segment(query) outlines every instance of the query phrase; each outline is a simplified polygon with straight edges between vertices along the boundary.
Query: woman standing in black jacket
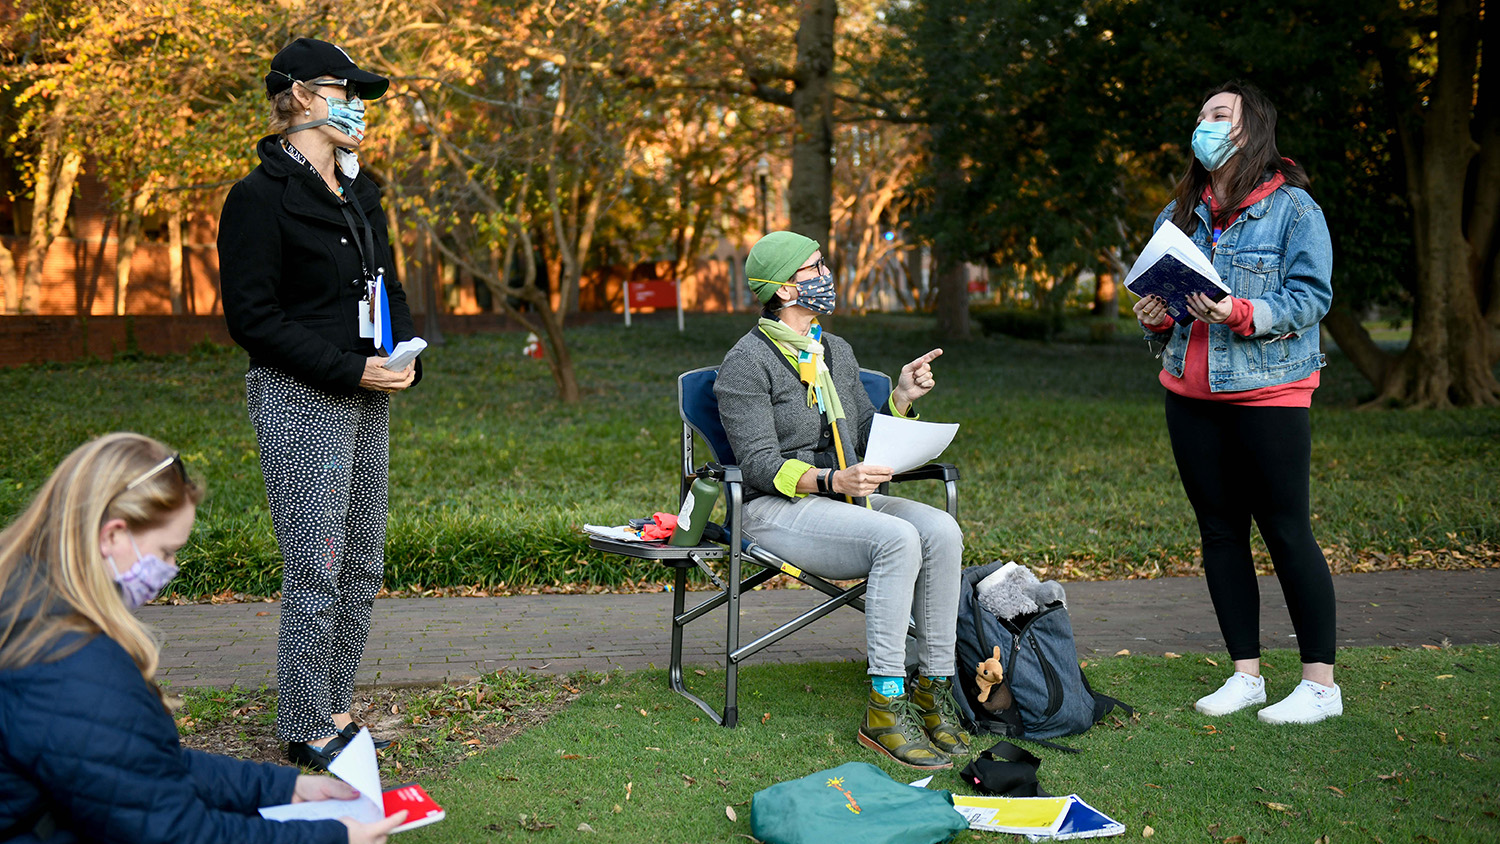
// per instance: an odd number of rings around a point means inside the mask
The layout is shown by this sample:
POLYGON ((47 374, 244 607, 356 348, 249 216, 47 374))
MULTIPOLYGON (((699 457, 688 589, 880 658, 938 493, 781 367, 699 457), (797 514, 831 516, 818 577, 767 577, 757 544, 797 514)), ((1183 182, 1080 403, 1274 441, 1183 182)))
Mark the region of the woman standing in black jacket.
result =
POLYGON ((221 215, 218 245, 225 317, 232 337, 250 353, 247 399, 278 544, 284 560, 282 611, 278 655, 278 735, 289 742, 288 759, 321 770, 359 730, 350 715, 355 675, 367 640, 373 598, 382 582, 387 501, 390 394, 409 388, 420 378, 420 363, 398 372, 383 368, 391 345, 414 335, 402 287, 388 274, 388 231, 377 186, 358 171, 356 151, 364 135, 364 100, 381 97, 388 80, 358 68, 340 47, 301 37, 278 52, 265 79, 273 133, 257 144, 260 166, 231 189, 221 215), (376 346, 377 306, 387 301, 389 326, 383 348, 376 346))

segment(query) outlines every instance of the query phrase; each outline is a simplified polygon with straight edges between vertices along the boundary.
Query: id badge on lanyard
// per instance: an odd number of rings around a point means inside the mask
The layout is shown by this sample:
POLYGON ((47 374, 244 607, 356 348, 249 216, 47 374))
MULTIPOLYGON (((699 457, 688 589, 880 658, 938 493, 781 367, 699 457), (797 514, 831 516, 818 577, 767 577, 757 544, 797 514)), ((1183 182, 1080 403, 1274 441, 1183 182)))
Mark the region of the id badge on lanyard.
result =
POLYGON ((366 280, 365 297, 355 303, 356 314, 360 338, 373 339, 375 335, 375 322, 374 311, 375 303, 374 286, 375 282, 366 280))

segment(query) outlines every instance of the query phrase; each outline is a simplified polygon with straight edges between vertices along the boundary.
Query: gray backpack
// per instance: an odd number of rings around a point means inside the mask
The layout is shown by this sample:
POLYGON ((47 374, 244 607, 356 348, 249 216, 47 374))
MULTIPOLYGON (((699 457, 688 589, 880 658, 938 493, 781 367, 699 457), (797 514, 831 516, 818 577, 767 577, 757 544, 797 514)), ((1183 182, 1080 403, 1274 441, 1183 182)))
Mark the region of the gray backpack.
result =
POLYGON ((1005 564, 1000 562, 965 569, 962 577, 957 624, 957 679, 955 699, 967 729, 976 734, 989 733, 1014 738, 1037 740, 1083 733, 1117 706, 1130 715, 1134 709, 1115 699, 1092 690, 1080 667, 1069 616, 1063 601, 1047 603, 1034 612, 1004 621, 980 605, 977 590, 979 582, 1005 564), (991 656, 998 645, 1005 682, 1014 701, 1006 708, 991 713, 979 700, 980 691, 974 677, 976 666, 991 656))

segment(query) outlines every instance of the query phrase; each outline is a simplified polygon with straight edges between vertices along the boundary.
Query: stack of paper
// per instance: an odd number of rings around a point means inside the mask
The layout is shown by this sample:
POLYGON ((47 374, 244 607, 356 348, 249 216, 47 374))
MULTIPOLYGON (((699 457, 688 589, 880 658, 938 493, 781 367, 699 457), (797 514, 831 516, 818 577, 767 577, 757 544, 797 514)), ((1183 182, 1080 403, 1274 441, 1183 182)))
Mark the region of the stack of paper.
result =
POLYGON ((954 807, 967 819, 970 829, 1022 834, 1054 835, 1063 822, 1071 803, 1070 797, 1024 798, 1013 798, 959 795, 953 796, 954 807))
POLYGON ((1125 827, 1087 804, 1075 794, 1064 797, 1014 798, 953 795, 954 806, 968 821, 970 829, 1027 835, 1031 841, 1106 837, 1124 834, 1125 827))
POLYGON ((1140 298, 1155 294, 1165 300, 1168 313, 1178 322, 1190 322, 1195 319, 1186 308, 1186 297, 1192 293, 1201 293, 1216 301, 1233 292, 1222 281, 1209 259, 1180 229, 1169 221, 1163 224, 1152 237, 1126 277, 1125 287, 1140 298))
POLYGON ((896 475, 924 465, 939 457, 952 441, 959 427, 958 423, 932 423, 877 413, 873 420, 863 461, 870 465, 889 467, 896 475))
POLYGON ((1051 835, 1031 834, 1026 835, 1031 841, 1077 839, 1123 835, 1126 830, 1124 825, 1112 819, 1085 803, 1077 794, 1069 795, 1070 804, 1062 822, 1051 835))

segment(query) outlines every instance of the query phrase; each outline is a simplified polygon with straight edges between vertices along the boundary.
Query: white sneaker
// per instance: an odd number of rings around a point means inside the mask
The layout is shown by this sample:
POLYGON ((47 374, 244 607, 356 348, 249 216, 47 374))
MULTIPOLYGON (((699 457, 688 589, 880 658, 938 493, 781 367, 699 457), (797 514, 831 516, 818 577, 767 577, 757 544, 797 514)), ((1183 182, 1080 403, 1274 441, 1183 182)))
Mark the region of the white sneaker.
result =
POLYGON ((1219 690, 1198 700, 1195 704, 1195 708, 1198 712, 1213 717, 1223 716, 1266 701, 1264 678, 1237 671, 1226 680, 1219 690))
POLYGON ((1343 713, 1341 690, 1338 685, 1326 686, 1303 679, 1285 699, 1258 712, 1259 721, 1269 724, 1312 724, 1343 713))

